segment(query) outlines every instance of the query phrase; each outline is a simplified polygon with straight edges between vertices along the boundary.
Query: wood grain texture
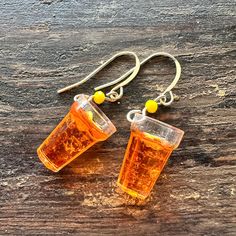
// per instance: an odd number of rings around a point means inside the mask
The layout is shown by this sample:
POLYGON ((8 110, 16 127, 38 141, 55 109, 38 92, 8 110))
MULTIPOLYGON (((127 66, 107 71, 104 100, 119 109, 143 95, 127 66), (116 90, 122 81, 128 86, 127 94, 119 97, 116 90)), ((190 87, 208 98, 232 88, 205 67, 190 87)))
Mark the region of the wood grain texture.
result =
POLYGON ((235 187, 236 138, 235 21, 235 1, 223 0, 202 0, 194 1, 174 0, 98 1, 33 0, 17 1, 1 0, 0 5, 0 189, 0 235, 182 235, 236 235, 236 206, 235 187), (108 141, 98 144, 56 175, 43 167, 36 155, 36 149, 67 112, 75 94, 80 93, 91 94, 94 86, 118 77, 125 70, 131 67, 133 62, 125 57, 118 60, 88 83, 65 94, 57 95, 56 90, 77 81, 85 76, 113 54, 122 50, 131 50, 137 52, 141 59, 156 51, 164 51, 174 54, 179 60, 183 68, 182 78, 173 92, 181 98, 169 108, 162 108, 155 117, 182 129, 186 132, 184 139, 179 149, 174 152, 150 197, 144 202, 137 201, 122 193, 115 184, 122 161, 129 134, 129 124, 124 117, 130 109, 141 107, 147 99, 156 96, 158 88, 165 88, 174 76, 174 65, 167 60, 155 59, 143 67, 135 81, 125 88, 125 95, 119 104, 105 104, 100 107, 111 119, 119 130, 108 141))

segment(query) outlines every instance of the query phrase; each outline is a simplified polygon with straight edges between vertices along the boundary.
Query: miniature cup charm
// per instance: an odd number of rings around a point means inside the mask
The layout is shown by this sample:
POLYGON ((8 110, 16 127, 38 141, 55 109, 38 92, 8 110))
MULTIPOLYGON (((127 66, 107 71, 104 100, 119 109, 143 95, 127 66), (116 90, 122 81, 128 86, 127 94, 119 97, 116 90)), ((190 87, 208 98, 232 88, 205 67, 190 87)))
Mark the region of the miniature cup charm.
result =
POLYGON ((131 133, 120 174, 117 182, 121 189, 134 197, 144 199, 148 196, 173 150, 178 147, 184 134, 184 131, 157 120, 151 118, 138 113, 135 113, 131 126, 131 133))
POLYGON ((81 94, 76 96, 76 101, 72 105, 70 111, 40 146, 37 150, 38 155, 41 160, 46 167, 52 171, 57 172, 96 143, 100 141, 104 141, 109 137, 116 131, 115 127, 105 114, 100 110, 94 102, 89 100, 86 95, 81 94))

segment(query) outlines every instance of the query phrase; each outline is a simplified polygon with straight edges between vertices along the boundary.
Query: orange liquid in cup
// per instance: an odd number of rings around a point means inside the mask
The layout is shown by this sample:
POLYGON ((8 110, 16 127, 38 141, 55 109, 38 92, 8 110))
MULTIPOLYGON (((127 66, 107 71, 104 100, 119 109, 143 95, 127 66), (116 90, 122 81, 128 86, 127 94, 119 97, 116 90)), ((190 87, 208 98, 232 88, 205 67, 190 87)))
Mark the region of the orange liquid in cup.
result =
POLYGON ((168 144, 165 140, 141 131, 137 130, 132 130, 127 149, 125 155, 123 163, 118 180, 118 186, 120 186, 122 190, 126 192, 132 196, 144 199, 148 196, 160 174, 168 159, 174 148, 174 147, 168 144))
POLYGON ((78 102, 74 102, 72 106, 70 111, 48 137, 40 146, 37 150, 38 155, 40 159, 47 168, 55 172, 59 171, 61 169, 97 142, 105 140, 116 130, 110 121, 105 120, 109 127, 104 132, 93 120, 91 115, 91 111, 86 111, 82 108, 78 102), (109 129, 109 133, 107 130, 109 129))

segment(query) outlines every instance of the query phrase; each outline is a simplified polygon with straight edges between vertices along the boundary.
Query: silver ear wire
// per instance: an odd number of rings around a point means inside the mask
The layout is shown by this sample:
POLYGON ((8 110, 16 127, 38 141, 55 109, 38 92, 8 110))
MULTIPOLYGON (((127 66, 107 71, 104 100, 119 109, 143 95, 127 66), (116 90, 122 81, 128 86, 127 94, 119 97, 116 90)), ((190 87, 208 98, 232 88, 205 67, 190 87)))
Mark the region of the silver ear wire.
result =
POLYGON ((136 76, 140 68, 140 62, 137 56, 134 52, 126 51, 125 51, 117 53, 100 66, 79 82, 75 83, 64 88, 58 90, 57 92, 60 93, 67 91, 78 86, 79 86, 87 81, 94 76, 105 67, 117 58, 126 55, 131 56, 135 58, 135 67, 130 70, 128 75, 124 76, 124 75, 115 80, 97 87, 93 90, 99 90, 104 88, 109 87, 115 84, 117 84, 115 87, 111 89, 111 91, 106 94, 106 100, 111 101, 109 102, 114 102, 120 99, 123 95, 123 86, 124 86, 131 82, 136 76), (117 91, 119 88, 119 94, 117 91))
MULTIPOLYGON (((169 86, 160 94, 154 99, 153 100, 162 105, 167 106, 171 105, 171 104, 174 100, 174 96, 172 92, 172 90, 176 85, 180 78, 181 74, 181 66, 177 59, 175 57, 168 53, 164 52, 159 52, 151 55, 142 61, 141 62, 140 64, 141 66, 148 62, 151 59, 155 57, 162 56, 167 57, 173 60, 175 64, 176 69, 176 73, 175 77, 169 86), (168 99, 167 95, 169 94, 170 99, 168 101, 168 99)), ((141 114, 146 115, 146 108, 142 109, 144 110, 133 110, 128 113, 127 116, 128 121, 132 122, 132 118, 131 115, 136 112, 143 113, 141 114)), ((127 76, 131 73, 133 72, 134 68, 133 68, 127 72, 123 75, 123 77, 127 76)))

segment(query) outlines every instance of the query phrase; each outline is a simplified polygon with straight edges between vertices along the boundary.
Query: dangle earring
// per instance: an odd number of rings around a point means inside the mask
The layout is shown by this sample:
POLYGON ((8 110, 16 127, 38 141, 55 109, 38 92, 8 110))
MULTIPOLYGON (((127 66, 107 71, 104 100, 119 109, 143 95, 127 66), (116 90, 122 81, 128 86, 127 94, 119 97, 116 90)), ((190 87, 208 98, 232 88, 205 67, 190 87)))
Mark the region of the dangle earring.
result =
MULTIPOLYGON (((176 68, 176 74, 173 81, 166 90, 153 100, 148 100, 145 104, 145 108, 142 110, 131 110, 127 115, 128 122, 131 122, 131 133, 117 184, 124 191, 134 197, 144 199, 148 196, 173 150, 178 147, 184 134, 184 131, 160 121, 147 116, 146 113, 154 113, 157 111, 158 105, 169 106, 174 101, 174 97, 172 91, 179 79, 181 74, 181 67, 176 58, 169 54, 161 52, 153 54, 140 63, 141 66, 153 57, 162 56, 168 57, 174 61, 176 68)), ((133 71, 132 69, 123 76, 128 76, 133 71)))
POLYGON ((110 102, 114 102, 120 99, 123 95, 123 87, 131 81, 138 73, 140 66, 139 60, 136 54, 128 51, 124 51, 116 54, 104 63, 82 80, 74 84, 59 90, 58 93, 64 92, 80 85, 84 83, 91 78, 106 66, 118 57, 126 55, 134 57, 135 61, 135 66, 128 78, 125 75, 120 77, 114 81, 95 88, 95 93, 91 96, 83 94, 79 94, 74 97, 74 102, 71 107, 69 112, 40 146, 37 150, 38 155, 40 159, 47 168, 55 172, 57 172, 97 142, 106 140, 109 137, 116 131, 115 127, 106 115, 100 110, 96 104, 101 104, 106 100, 110 102), (117 83, 119 83, 106 94, 101 91, 96 91, 108 87, 117 83))

